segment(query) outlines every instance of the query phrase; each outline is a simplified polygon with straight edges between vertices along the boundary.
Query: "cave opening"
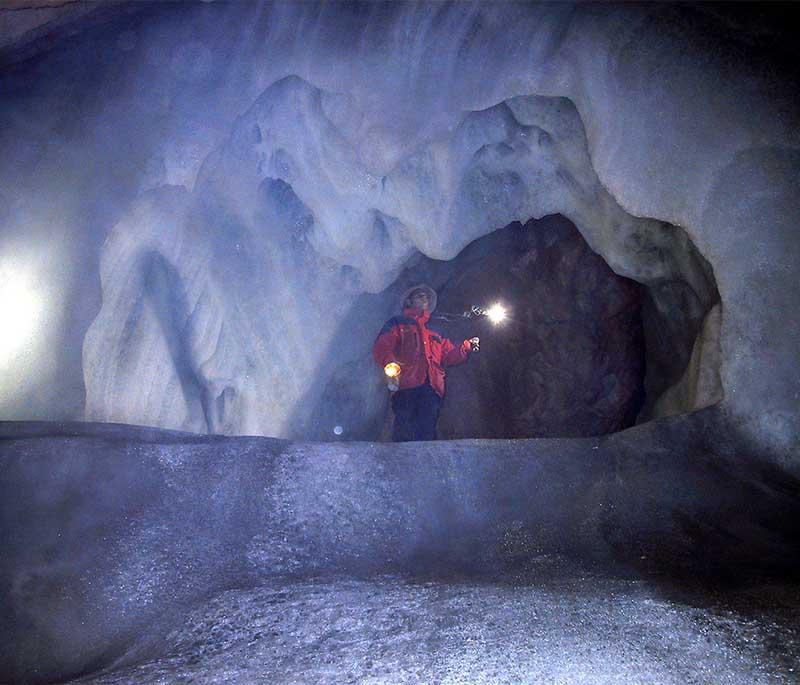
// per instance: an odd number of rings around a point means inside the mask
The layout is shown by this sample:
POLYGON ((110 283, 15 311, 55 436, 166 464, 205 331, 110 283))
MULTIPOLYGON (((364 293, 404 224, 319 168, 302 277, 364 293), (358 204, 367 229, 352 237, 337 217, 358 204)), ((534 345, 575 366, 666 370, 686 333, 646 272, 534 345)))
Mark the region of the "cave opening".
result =
MULTIPOLYGON (((438 438, 446 440, 474 438, 509 439, 598 436, 613 433, 655 418, 696 410, 722 400, 719 366, 720 302, 711 267, 679 226, 662 225, 685 251, 676 256, 688 278, 654 279, 647 284, 616 274, 604 258, 592 249, 574 223, 561 213, 510 224, 473 241, 451 260, 438 260, 416 253, 388 289, 377 295, 365 295, 336 338, 371 341, 379 330, 377 310, 386 317, 399 313, 401 295, 413 284, 426 283, 435 289, 439 299, 431 320, 454 343, 479 335, 482 348, 464 365, 447 370, 447 389, 438 425, 438 438), (498 302, 508 309, 509 317, 496 326, 485 317, 469 320, 456 315, 474 306, 485 307, 498 302)), ((364 344, 337 347, 322 366, 332 370, 301 430, 304 438, 318 440, 391 440, 393 414, 385 381, 364 344)))
POLYGON ((448 311, 462 311, 474 303, 502 301, 512 314, 497 326, 483 318, 450 325, 449 337, 457 341, 478 333, 482 341, 480 354, 473 355, 468 364, 448 374, 448 391, 439 426, 440 438, 489 438, 578 437, 616 432, 633 424, 644 403, 645 352, 642 319, 643 286, 631 280, 614 274, 602 258, 591 250, 573 223, 561 215, 512 224, 472 243, 454 259, 440 288, 440 306, 448 311))

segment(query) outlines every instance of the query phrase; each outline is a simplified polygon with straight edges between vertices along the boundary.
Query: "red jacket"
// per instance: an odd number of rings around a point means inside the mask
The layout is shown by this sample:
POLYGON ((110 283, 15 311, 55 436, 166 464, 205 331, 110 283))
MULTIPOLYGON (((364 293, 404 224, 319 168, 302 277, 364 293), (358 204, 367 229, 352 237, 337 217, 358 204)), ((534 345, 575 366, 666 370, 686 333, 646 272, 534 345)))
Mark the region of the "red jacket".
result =
POLYGON ((457 346, 434 327, 430 328, 426 325, 430 317, 430 312, 419 309, 408 308, 403 310, 403 314, 392 318, 384 325, 374 344, 373 353, 376 362, 382 367, 391 362, 398 362, 401 367, 399 382, 400 389, 414 388, 424 384, 428 378, 430 384, 440 397, 445 396, 445 367, 456 365, 466 361, 471 350, 471 346, 468 340, 457 346))

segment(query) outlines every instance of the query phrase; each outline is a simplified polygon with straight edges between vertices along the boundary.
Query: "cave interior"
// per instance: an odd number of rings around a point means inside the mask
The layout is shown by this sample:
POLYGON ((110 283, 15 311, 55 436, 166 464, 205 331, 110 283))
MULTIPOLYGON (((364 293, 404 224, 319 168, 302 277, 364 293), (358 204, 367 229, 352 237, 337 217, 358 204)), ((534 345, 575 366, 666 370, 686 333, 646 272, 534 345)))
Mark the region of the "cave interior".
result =
POLYGON ((756 3, 167 2, 8 0, 0 4, 0 483, 0 682, 463 683, 796 682, 800 661, 798 566, 800 547, 800 239, 800 73, 790 6, 756 3), (437 441, 394 443, 387 381, 372 355, 374 339, 410 287, 421 282, 438 293, 432 319, 455 343, 479 335, 481 350, 448 372, 437 441), (496 304, 508 313, 500 323, 461 314, 496 304))

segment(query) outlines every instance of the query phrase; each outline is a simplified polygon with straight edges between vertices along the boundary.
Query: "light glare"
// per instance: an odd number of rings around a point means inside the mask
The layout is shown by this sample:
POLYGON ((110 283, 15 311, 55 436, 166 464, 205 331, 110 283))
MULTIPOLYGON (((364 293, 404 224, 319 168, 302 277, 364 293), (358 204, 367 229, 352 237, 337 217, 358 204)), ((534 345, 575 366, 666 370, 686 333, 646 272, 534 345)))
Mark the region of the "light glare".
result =
POLYGON ((506 317, 506 311, 504 307, 498 303, 492 306, 487 312, 487 316, 488 316, 492 323, 497 324, 503 321, 506 317))
POLYGON ((42 302, 36 292, 19 279, 8 273, 1 273, 0 278, 0 363, 4 363, 29 342, 33 335, 42 309, 42 302))

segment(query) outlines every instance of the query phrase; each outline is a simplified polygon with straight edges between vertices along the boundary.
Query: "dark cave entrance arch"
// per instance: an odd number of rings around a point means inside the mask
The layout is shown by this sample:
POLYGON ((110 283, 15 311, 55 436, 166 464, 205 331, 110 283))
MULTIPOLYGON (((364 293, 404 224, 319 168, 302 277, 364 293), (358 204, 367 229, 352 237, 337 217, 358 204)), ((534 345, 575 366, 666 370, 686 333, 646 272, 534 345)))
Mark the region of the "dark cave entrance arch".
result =
MULTIPOLYGON (((673 280, 642 284, 615 274, 602 257, 591 249, 575 225, 561 214, 510 224, 472 242, 450 261, 433 260, 419 253, 410 259, 393 284, 379 295, 365 295, 342 324, 340 336, 322 364, 328 375, 314 384, 313 409, 297 423, 296 439, 388 441, 392 417, 385 383, 371 358, 370 346, 382 322, 398 311, 400 294, 413 283, 428 282, 439 293, 438 312, 461 312, 473 306, 502 302, 510 309, 509 321, 495 328, 487 319, 438 323, 453 341, 479 334, 482 348, 466 365, 448 370, 447 394, 439 424, 439 439, 581 437, 609 434, 660 416, 697 409, 720 400, 719 356, 708 352, 717 345, 719 300, 710 265, 686 237, 686 261, 695 263, 706 284, 700 294, 688 282, 673 280)), ((664 230, 683 231, 677 227, 664 224, 664 230)))
POLYGON ((495 438, 578 437, 610 433, 632 426, 644 404, 645 348, 642 321, 643 286, 615 274, 601 257, 592 251, 574 224, 560 214, 512 224, 470 244, 449 265, 449 276, 440 286, 440 307, 461 312, 472 303, 504 302, 512 315, 498 326, 484 319, 451 325, 450 337, 457 340, 479 333, 483 342, 481 352, 449 375, 448 396, 439 421, 440 438, 495 438))

